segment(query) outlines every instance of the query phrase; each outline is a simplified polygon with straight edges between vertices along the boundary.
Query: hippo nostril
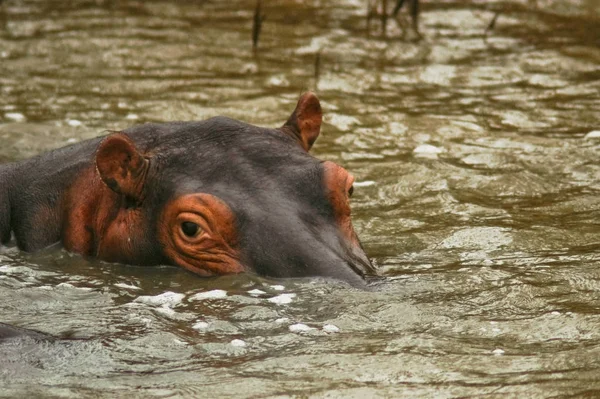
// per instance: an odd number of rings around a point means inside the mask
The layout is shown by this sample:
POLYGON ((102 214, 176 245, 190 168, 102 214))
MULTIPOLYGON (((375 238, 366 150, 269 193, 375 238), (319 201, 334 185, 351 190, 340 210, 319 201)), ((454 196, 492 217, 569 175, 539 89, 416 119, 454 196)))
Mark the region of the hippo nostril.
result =
POLYGON ((197 234, 199 230, 199 226, 195 223, 191 222, 183 222, 181 225, 181 229, 185 235, 189 237, 193 237, 197 234))
POLYGON ((368 258, 361 245, 359 243, 359 246, 351 248, 350 252, 348 254, 347 262, 350 267, 354 272, 363 277, 372 276, 377 274, 375 269, 369 258, 368 258))
POLYGON ((347 262, 351 269, 357 274, 364 278, 365 277, 374 275, 375 273, 374 269, 370 261, 361 259, 353 259, 351 262, 347 262))

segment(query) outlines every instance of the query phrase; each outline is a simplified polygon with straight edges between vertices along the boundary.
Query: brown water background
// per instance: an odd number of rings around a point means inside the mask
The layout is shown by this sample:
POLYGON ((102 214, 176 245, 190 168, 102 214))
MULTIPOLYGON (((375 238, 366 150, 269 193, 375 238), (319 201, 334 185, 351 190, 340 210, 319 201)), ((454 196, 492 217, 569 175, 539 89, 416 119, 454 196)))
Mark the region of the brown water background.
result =
POLYGON ((286 119, 303 89, 316 90, 326 114, 314 155, 341 163, 357 177, 353 202, 354 221, 366 250, 387 281, 371 293, 321 281, 267 280, 245 275, 206 281, 175 268, 141 268, 90 262, 55 248, 32 256, 7 247, 0 252, 0 321, 76 339, 44 344, 26 340, 0 346, 0 396, 14 397, 313 397, 317 398, 476 397, 600 397, 600 2, 596 0, 480 1, 423 1, 418 41, 404 9, 401 25, 390 19, 384 36, 376 19, 367 32, 367 0, 263 0, 264 23, 258 53, 252 51, 251 36, 254 1, 4 1, 0 6, 0 162, 7 162, 143 122, 203 119, 222 114, 259 125, 278 126, 286 119), (501 12, 492 31, 484 33, 496 12, 501 12))

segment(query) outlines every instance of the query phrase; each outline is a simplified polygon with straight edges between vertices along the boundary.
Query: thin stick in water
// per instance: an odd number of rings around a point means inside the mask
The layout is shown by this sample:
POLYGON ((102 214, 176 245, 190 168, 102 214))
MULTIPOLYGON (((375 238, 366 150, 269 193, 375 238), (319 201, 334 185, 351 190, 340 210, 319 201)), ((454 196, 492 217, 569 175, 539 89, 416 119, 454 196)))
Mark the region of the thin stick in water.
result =
POLYGON ((491 21, 487 27, 484 32, 484 35, 487 35, 489 31, 493 30, 495 27, 496 22, 500 14, 500 13, 498 10, 494 15, 491 21))
POLYGON ((253 21, 252 37, 253 49, 256 50, 258 46, 259 38, 263 22, 265 20, 265 16, 266 15, 262 14, 261 0, 257 0, 253 21))

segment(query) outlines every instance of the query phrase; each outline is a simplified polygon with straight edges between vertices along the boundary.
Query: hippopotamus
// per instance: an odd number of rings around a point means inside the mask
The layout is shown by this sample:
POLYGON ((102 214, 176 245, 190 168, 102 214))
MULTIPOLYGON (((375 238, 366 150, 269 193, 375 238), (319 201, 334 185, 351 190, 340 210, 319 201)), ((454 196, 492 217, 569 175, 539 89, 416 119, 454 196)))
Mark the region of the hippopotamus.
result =
POLYGON ((24 161, 0 165, 0 241, 5 244, 13 238, 21 250, 31 253, 60 242, 67 251, 110 262, 138 265, 173 265, 182 267, 201 276, 213 276, 246 272, 274 278, 324 276, 358 284, 375 271, 364 251, 352 225, 349 199, 353 191, 353 175, 332 161, 321 161, 308 153, 321 132, 322 112, 318 97, 309 91, 302 95, 290 117, 280 128, 263 128, 225 117, 216 117, 202 121, 143 124, 46 153, 24 161))

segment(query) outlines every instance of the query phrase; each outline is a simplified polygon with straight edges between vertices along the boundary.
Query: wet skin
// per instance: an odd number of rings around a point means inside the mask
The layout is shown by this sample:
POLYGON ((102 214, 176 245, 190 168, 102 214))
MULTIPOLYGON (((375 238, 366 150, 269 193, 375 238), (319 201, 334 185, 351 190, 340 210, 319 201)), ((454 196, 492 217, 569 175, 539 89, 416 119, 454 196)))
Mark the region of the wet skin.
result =
POLYGON ((319 101, 313 93, 306 93, 301 97, 295 110, 283 127, 276 129, 258 127, 224 117, 217 117, 205 121, 142 125, 51 152, 26 161, 0 166, 0 240, 6 244, 14 233, 18 247, 30 253, 61 241, 67 250, 106 261, 140 265, 170 264, 180 266, 202 276, 210 276, 248 272, 271 277, 298 277, 319 276, 330 277, 361 285, 365 276, 373 273, 373 268, 362 248, 351 224, 349 202, 354 178, 343 168, 331 162, 320 161, 308 153, 319 134, 322 116, 319 101))

